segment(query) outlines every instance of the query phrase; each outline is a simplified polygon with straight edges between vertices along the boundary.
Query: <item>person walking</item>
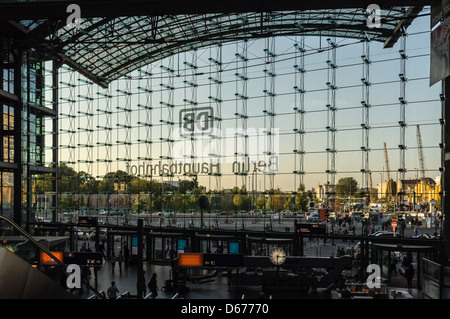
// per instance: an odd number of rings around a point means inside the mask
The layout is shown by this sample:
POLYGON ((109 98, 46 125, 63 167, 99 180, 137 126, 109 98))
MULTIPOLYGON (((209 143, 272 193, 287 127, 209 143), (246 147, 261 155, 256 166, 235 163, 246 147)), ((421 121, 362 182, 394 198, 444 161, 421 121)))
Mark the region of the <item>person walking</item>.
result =
POLYGON ((119 253, 117 257, 117 260, 119 267, 120 274, 122 274, 122 264, 124 261, 124 257, 121 250, 120 252, 119 250, 119 253))
POLYGON ((129 257, 129 251, 128 242, 125 242, 124 249, 124 255, 125 267, 128 267, 129 257))
POLYGON ((115 272, 115 266, 117 261, 117 257, 116 257, 114 252, 112 252, 112 255, 110 260, 112 271, 113 276, 115 272))
POLYGON ((143 280, 141 284, 142 286, 143 295, 145 298, 146 294, 146 290, 147 288, 145 275, 145 271, 143 271, 143 280))
POLYGON ((394 253, 395 252, 391 252, 389 272, 389 279, 392 275, 392 273, 398 274, 396 269, 398 261, 394 253))
POLYGON ((158 295, 158 289, 159 291, 157 284, 157 274, 155 273, 154 272, 148 284, 149 291, 152 293, 152 299, 155 299, 158 295))
POLYGON ((99 242, 99 246, 98 248, 100 252, 101 252, 104 259, 107 260, 107 257, 105 251, 105 242, 103 241, 102 240, 100 244, 99 242))
POLYGON ((108 297, 111 299, 116 299, 119 292, 118 288, 116 286, 114 281, 112 281, 110 286, 107 291, 108 297))
POLYGON ((405 277, 407 281, 408 291, 410 292, 412 289, 412 282, 414 275, 414 268, 411 262, 409 261, 405 266, 405 277))

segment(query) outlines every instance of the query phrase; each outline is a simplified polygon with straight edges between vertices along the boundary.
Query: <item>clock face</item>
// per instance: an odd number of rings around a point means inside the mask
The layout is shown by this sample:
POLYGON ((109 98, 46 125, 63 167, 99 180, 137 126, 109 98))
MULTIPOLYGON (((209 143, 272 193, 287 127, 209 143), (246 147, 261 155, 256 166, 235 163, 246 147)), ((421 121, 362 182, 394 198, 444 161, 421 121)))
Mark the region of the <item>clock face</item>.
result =
POLYGON ((276 265, 280 265, 284 263, 286 259, 286 254, 282 248, 275 248, 271 250, 269 256, 271 262, 276 265))

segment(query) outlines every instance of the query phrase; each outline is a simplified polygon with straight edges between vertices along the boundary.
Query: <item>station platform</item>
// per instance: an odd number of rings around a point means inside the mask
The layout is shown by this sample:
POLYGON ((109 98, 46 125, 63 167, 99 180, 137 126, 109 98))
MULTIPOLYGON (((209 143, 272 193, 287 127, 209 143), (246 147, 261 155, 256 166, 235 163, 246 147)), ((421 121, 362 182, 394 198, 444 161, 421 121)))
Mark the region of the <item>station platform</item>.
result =
MULTIPOLYGON (((157 263, 151 264, 144 261, 143 267, 146 284, 148 283, 153 273, 157 274, 158 287, 159 289, 157 299, 224 299, 256 299, 260 298, 261 289, 258 287, 230 287, 228 278, 225 272, 219 272, 214 276, 208 280, 197 282, 189 282, 185 285, 189 288, 183 292, 178 292, 170 287, 166 287, 166 281, 172 279, 172 271, 170 265, 166 263, 157 263)), ((120 299, 127 299, 132 298, 136 299, 137 295, 137 269, 136 265, 122 266, 122 273, 117 263, 113 272, 111 263, 106 260, 98 272, 95 280, 93 270, 90 281, 90 285, 97 288, 97 291, 106 293, 113 280, 119 291, 120 299)), ((413 288, 408 290, 406 279, 399 274, 393 274, 387 285, 391 299, 426 299, 421 291, 416 288, 417 286, 416 280, 413 281, 413 288)), ((287 291, 283 293, 264 295, 268 299, 326 299, 326 297, 322 292, 323 288, 319 288, 317 292, 313 294, 298 293, 291 291, 287 291)), ((83 291, 82 298, 87 299, 94 296, 94 293, 83 286, 83 291)), ((143 299, 150 299, 148 287, 141 298, 143 299)), ((211 269, 209 273, 214 273, 211 269)))
MULTIPOLYGON (((157 273, 157 281, 159 289, 157 299, 174 299, 178 298, 185 299, 234 299, 239 297, 231 291, 228 286, 228 278, 220 273, 211 280, 204 283, 191 283, 187 285, 188 289, 186 293, 178 293, 169 287, 166 287, 166 281, 172 279, 172 272, 171 267, 167 263, 163 264, 152 264, 144 262, 143 266, 145 282, 148 283, 153 273, 157 273)), ((90 281, 90 286, 97 287, 97 291, 106 293, 113 280, 123 298, 127 298, 127 293, 135 298, 137 295, 137 274, 138 270, 136 265, 122 265, 122 272, 120 272, 118 264, 116 264, 113 271, 111 263, 106 260, 97 274, 97 279, 95 280, 93 271, 91 271, 92 275, 90 281)), ((150 299, 148 287, 141 298, 150 299)), ((88 298, 94 294, 90 291, 86 291, 82 296, 88 298)))

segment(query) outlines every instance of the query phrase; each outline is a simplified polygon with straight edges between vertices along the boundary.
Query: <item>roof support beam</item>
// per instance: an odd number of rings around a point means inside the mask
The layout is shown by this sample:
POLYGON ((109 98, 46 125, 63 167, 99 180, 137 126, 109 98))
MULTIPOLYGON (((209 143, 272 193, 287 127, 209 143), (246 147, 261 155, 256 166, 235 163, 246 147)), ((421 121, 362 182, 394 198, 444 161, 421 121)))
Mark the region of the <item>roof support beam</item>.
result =
POLYGON ((60 58, 63 63, 77 71, 100 86, 104 88, 108 88, 108 83, 98 76, 94 74, 85 68, 68 57, 64 54, 60 52, 55 51, 55 49, 51 46, 47 45, 43 45, 47 50, 51 52, 56 56, 60 58))
MULTIPOLYGON (((121 0, 100 0, 96 1, 88 0, 67 0, 53 1, 45 0, 30 2, 22 2, 7 0, 0 4, 0 20, 12 20, 60 19, 65 21, 70 14, 65 11, 70 4, 79 4, 82 18, 132 16, 139 16, 146 15, 150 16, 165 15, 188 14, 223 13, 264 12, 288 10, 342 9, 349 8, 364 8, 373 3, 373 0, 353 0, 337 1, 333 0, 315 1, 303 1, 281 0, 276 1, 258 0, 237 0, 215 1, 193 0, 188 1, 182 0, 129 0, 125 3, 121 0)), ((397 6, 422 6, 431 5, 431 0, 379 0, 375 2, 382 10, 397 6)))
POLYGON ((400 20, 394 30, 393 29, 393 33, 391 36, 387 38, 384 44, 384 48, 391 48, 395 44, 402 34, 404 29, 405 31, 407 28, 422 10, 424 6, 413 6, 415 7, 410 7, 405 14, 404 18, 400 20))

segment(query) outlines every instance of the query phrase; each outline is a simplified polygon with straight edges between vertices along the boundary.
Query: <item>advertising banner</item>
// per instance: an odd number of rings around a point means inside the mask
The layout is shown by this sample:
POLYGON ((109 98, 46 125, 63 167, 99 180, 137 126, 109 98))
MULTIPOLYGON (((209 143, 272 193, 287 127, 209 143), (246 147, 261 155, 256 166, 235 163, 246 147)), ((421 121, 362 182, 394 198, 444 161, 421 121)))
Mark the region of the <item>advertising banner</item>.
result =
POLYGON ((431 52, 430 56, 430 86, 447 77, 450 76, 450 51, 449 47, 450 41, 450 15, 431 33, 431 41, 430 48, 431 52))
POLYGON ((432 0, 431 4, 431 8, 430 29, 432 29, 441 21, 449 15, 450 11, 450 0, 432 0))

